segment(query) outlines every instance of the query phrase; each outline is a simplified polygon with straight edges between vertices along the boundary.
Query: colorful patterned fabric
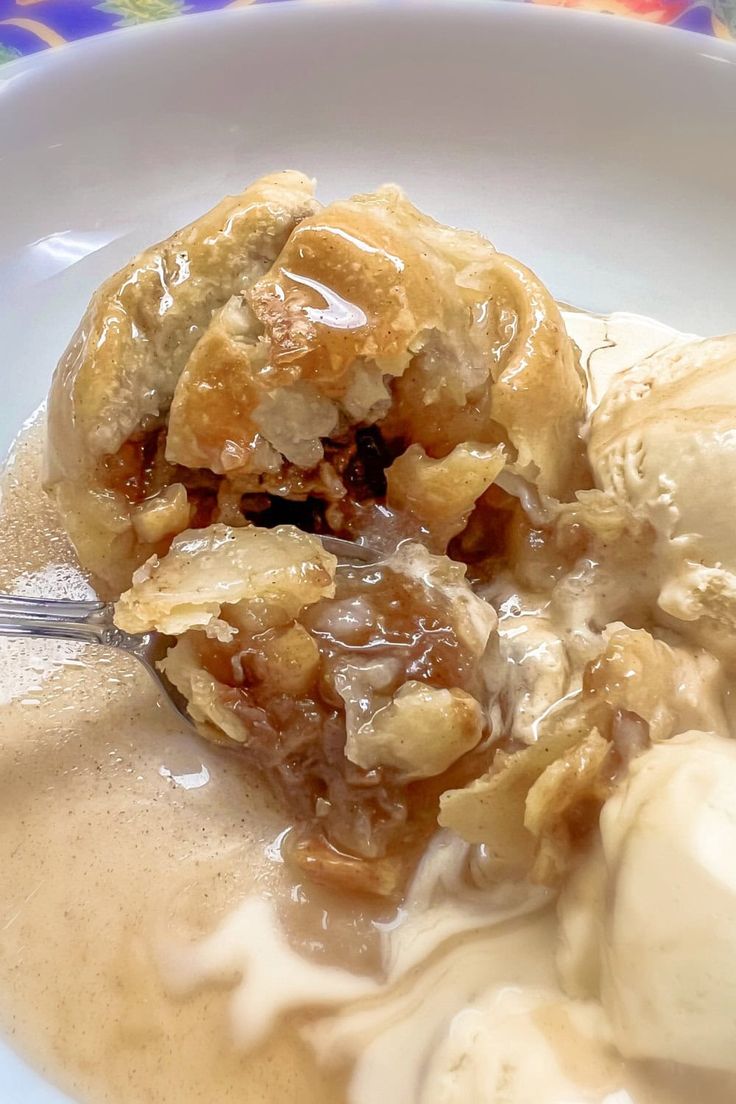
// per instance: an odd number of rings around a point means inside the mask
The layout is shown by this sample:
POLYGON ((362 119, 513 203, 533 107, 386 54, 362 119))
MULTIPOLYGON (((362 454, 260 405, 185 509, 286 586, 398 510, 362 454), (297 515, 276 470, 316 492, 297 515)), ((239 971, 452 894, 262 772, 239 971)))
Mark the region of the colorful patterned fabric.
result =
MULTIPOLYGON (((269 0, 0 0, 0 64, 63 43, 120 27, 162 19, 175 15, 273 1, 269 0)), ((528 2, 592 10, 603 13, 627 16, 655 23, 667 24, 736 41, 736 0, 524 0, 528 2)))

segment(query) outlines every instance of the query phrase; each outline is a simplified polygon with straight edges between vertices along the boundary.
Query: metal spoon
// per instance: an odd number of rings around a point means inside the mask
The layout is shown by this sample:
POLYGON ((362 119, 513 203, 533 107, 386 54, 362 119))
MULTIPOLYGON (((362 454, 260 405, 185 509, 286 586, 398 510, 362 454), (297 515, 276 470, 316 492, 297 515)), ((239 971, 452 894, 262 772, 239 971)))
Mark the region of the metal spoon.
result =
MULTIPOLYGON (((123 632, 114 623, 114 604, 99 601, 43 598, 0 594, 0 636, 44 638, 95 644, 123 650, 137 659, 160 688, 177 713, 191 725, 192 721, 187 711, 186 700, 156 666, 173 644, 173 638, 156 632, 134 635, 123 632)), ((382 558, 375 549, 337 538, 325 536, 320 538, 325 549, 338 557, 338 567, 352 566, 357 563, 374 564, 382 558)))

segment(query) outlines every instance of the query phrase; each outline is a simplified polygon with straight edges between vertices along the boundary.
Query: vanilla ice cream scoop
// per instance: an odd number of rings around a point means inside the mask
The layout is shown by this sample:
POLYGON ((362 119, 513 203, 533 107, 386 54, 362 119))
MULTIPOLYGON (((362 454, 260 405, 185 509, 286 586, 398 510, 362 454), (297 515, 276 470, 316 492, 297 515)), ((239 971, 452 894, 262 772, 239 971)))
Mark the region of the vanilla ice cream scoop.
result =
POLYGON ((736 334, 671 346, 615 378, 590 423, 589 454, 597 485, 651 526, 656 534, 653 564, 658 605, 665 615, 690 625, 689 634, 721 654, 736 658, 736 646, 732 641, 736 627, 736 334))
POLYGON ((609 1019, 617 1047, 625 1057, 671 1060, 697 1066, 736 1072, 736 758, 736 741, 701 732, 690 732, 654 746, 634 762, 624 785, 606 802, 601 817, 601 846, 570 884, 560 902, 562 946, 558 962, 565 986, 574 997, 599 995, 609 1019))
POLYGON ((507 985, 488 989, 473 1003, 454 1015, 445 1037, 437 1040, 428 1064, 419 1100, 423 1104, 600 1104, 630 1101, 629 1095, 607 1092, 615 1082, 615 1066, 609 1048, 605 1047, 594 1007, 568 1002, 555 990, 507 985))

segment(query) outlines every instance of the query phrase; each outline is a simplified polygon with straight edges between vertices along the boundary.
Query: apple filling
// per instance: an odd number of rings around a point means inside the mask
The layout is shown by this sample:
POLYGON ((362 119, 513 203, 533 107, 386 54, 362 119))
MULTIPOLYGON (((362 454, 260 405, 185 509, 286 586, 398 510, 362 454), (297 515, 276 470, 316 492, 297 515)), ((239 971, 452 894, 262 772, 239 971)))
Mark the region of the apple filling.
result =
POLYGON ((293 856, 324 880, 356 881, 358 865, 368 863, 368 882, 380 893, 395 892, 415 851, 436 825, 439 794, 450 786, 462 785, 488 766, 492 691, 484 668, 496 615, 466 585, 463 568, 412 543, 376 565, 339 568, 317 539, 285 525, 271 530, 216 526, 178 536, 167 556, 144 566, 117 605, 116 622, 127 631, 158 629, 178 637, 161 666, 169 679, 185 696, 194 721, 208 737, 237 748, 268 777, 298 826, 293 856))

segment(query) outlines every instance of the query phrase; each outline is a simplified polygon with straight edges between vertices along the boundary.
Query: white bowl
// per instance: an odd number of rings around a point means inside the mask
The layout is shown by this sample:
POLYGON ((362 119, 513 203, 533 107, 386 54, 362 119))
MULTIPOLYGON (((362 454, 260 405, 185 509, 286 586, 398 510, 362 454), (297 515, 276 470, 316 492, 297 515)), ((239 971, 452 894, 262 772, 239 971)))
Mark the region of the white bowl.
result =
MULTIPOLYGON (((273 5, 195 16, 107 35, 6 66, 0 76, 0 452, 44 396, 54 365, 96 284, 138 250, 267 170, 295 166, 319 177, 321 197, 342 195, 390 180, 403 184, 417 203, 445 221, 483 230, 501 249, 516 254, 539 272, 558 297, 596 310, 625 309, 652 315, 685 330, 706 334, 736 328, 734 261, 736 255, 734 105, 736 101, 736 47, 715 40, 623 20, 524 5, 427 0, 420 4, 273 5)), ((9 1052, 0 1052, 0 1098, 4 1104, 45 1104, 60 1097, 22 1068, 9 1052)))

